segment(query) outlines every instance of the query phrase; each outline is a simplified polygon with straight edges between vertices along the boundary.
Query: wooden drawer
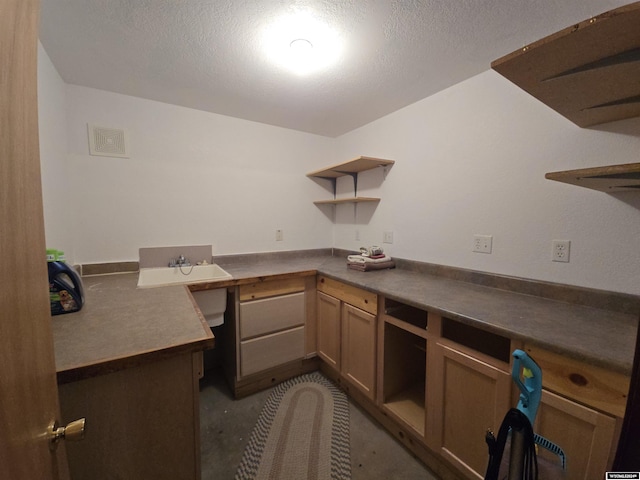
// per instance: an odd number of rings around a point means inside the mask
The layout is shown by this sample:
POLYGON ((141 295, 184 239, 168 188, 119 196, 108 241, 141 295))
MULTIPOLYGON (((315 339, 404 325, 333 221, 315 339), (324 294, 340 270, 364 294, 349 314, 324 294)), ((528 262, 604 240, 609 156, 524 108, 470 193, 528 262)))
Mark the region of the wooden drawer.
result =
POLYGON ((239 286, 239 298, 241 302, 276 296, 305 291, 305 277, 293 277, 293 278, 270 280, 269 281, 257 282, 239 286))
POLYGON ((319 276, 317 282, 317 290, 325 293, 358 308, 374 315, 377 315, 377 294, 322 276, 319 276))
POLYGON ((542 370, 543 387, 557 393, 599 410, 610 413, 618 417, 624 417, 630 381, 628 376, 615 372, 609 371, 599 367, 588 365, 576 360, 529 345, 525 345, 525 350, 538 364, 542 370))
POLYGON ((241 350, 241 375, 245 376, 280 365, 293 360, 304 358, 304 327, 300 326, 293 329, 241 342, 240 346, 241 350))
POLYGON ((240 304, 240 338, 243 340, 258 336, 291 328, 305 323, 305 292, 263 299, 240 304))

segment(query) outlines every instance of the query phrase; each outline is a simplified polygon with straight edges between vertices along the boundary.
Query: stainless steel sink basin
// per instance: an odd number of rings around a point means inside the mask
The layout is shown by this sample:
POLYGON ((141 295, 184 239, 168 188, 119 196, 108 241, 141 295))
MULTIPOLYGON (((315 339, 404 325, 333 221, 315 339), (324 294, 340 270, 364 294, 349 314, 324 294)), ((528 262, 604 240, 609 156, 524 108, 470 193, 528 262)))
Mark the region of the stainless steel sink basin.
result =
POLYGON ((191 284, 230 279, 233 277, 217 264, 209 264, 207 265, 196 265, 192 267, 182 267, 182 269, 175 267, 145 268, 140 269, 137 288, 147 288, 174 285, 183 284, 191 284))

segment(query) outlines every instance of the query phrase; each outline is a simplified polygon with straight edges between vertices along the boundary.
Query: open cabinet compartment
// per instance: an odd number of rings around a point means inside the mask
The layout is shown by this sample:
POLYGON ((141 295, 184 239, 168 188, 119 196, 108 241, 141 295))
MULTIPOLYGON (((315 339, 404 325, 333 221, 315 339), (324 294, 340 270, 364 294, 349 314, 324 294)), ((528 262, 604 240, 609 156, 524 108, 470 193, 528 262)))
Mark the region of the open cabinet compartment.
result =
POLYGON ((426 411, 425 396, 426 364, 426 351, 427 345, 426 338, 403 328, 395 324, 384 321, 384 347, 382 401, 383 407, 405 423, 418 434, 423 437, 425 433, 425 415, 426 411))

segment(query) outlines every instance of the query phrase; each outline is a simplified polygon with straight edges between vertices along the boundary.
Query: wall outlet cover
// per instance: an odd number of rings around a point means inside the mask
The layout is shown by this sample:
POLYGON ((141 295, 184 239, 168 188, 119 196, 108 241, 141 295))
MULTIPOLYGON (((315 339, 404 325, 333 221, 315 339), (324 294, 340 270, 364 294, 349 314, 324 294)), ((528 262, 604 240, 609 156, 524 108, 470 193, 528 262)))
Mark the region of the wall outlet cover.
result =
POLYGON ((571 240, 552 240, 552 261, 555 262, 569 263, 570 259, 570 248, 571 240))
POLYGON ((473 247, 472 251, 478 253, 482 253, 491 254, 492 250, 492 235, 481 235, 475 234, 473 237, 473 247))

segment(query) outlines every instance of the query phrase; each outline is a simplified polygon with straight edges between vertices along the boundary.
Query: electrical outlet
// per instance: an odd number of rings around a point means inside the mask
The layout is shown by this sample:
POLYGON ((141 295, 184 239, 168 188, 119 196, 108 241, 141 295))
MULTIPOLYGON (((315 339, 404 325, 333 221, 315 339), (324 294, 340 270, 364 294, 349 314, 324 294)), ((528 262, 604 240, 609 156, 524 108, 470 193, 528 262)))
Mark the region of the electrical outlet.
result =
POLYGON ((570 260, 570 246, 571 242, 568 240, 552 240, 552 261, 557 262, 561 262, 568 263, 570 260))
POLYGON ((393 244, 393 231, 385 231, 383 234, 383 243, 392 244, 393 244))
POLYGON ((477 235, 477 234, 473 236, 473 252, 491 254, 492 250, 492 235, 477 235))
POLYGON ((360 241, 360 232, 357 228, 355 232, 355 239, 356 241, 360 241))
POLYGON ((279 229, 276 230, 275 240, 278 241, 283 241, 283 230, 279 229))

